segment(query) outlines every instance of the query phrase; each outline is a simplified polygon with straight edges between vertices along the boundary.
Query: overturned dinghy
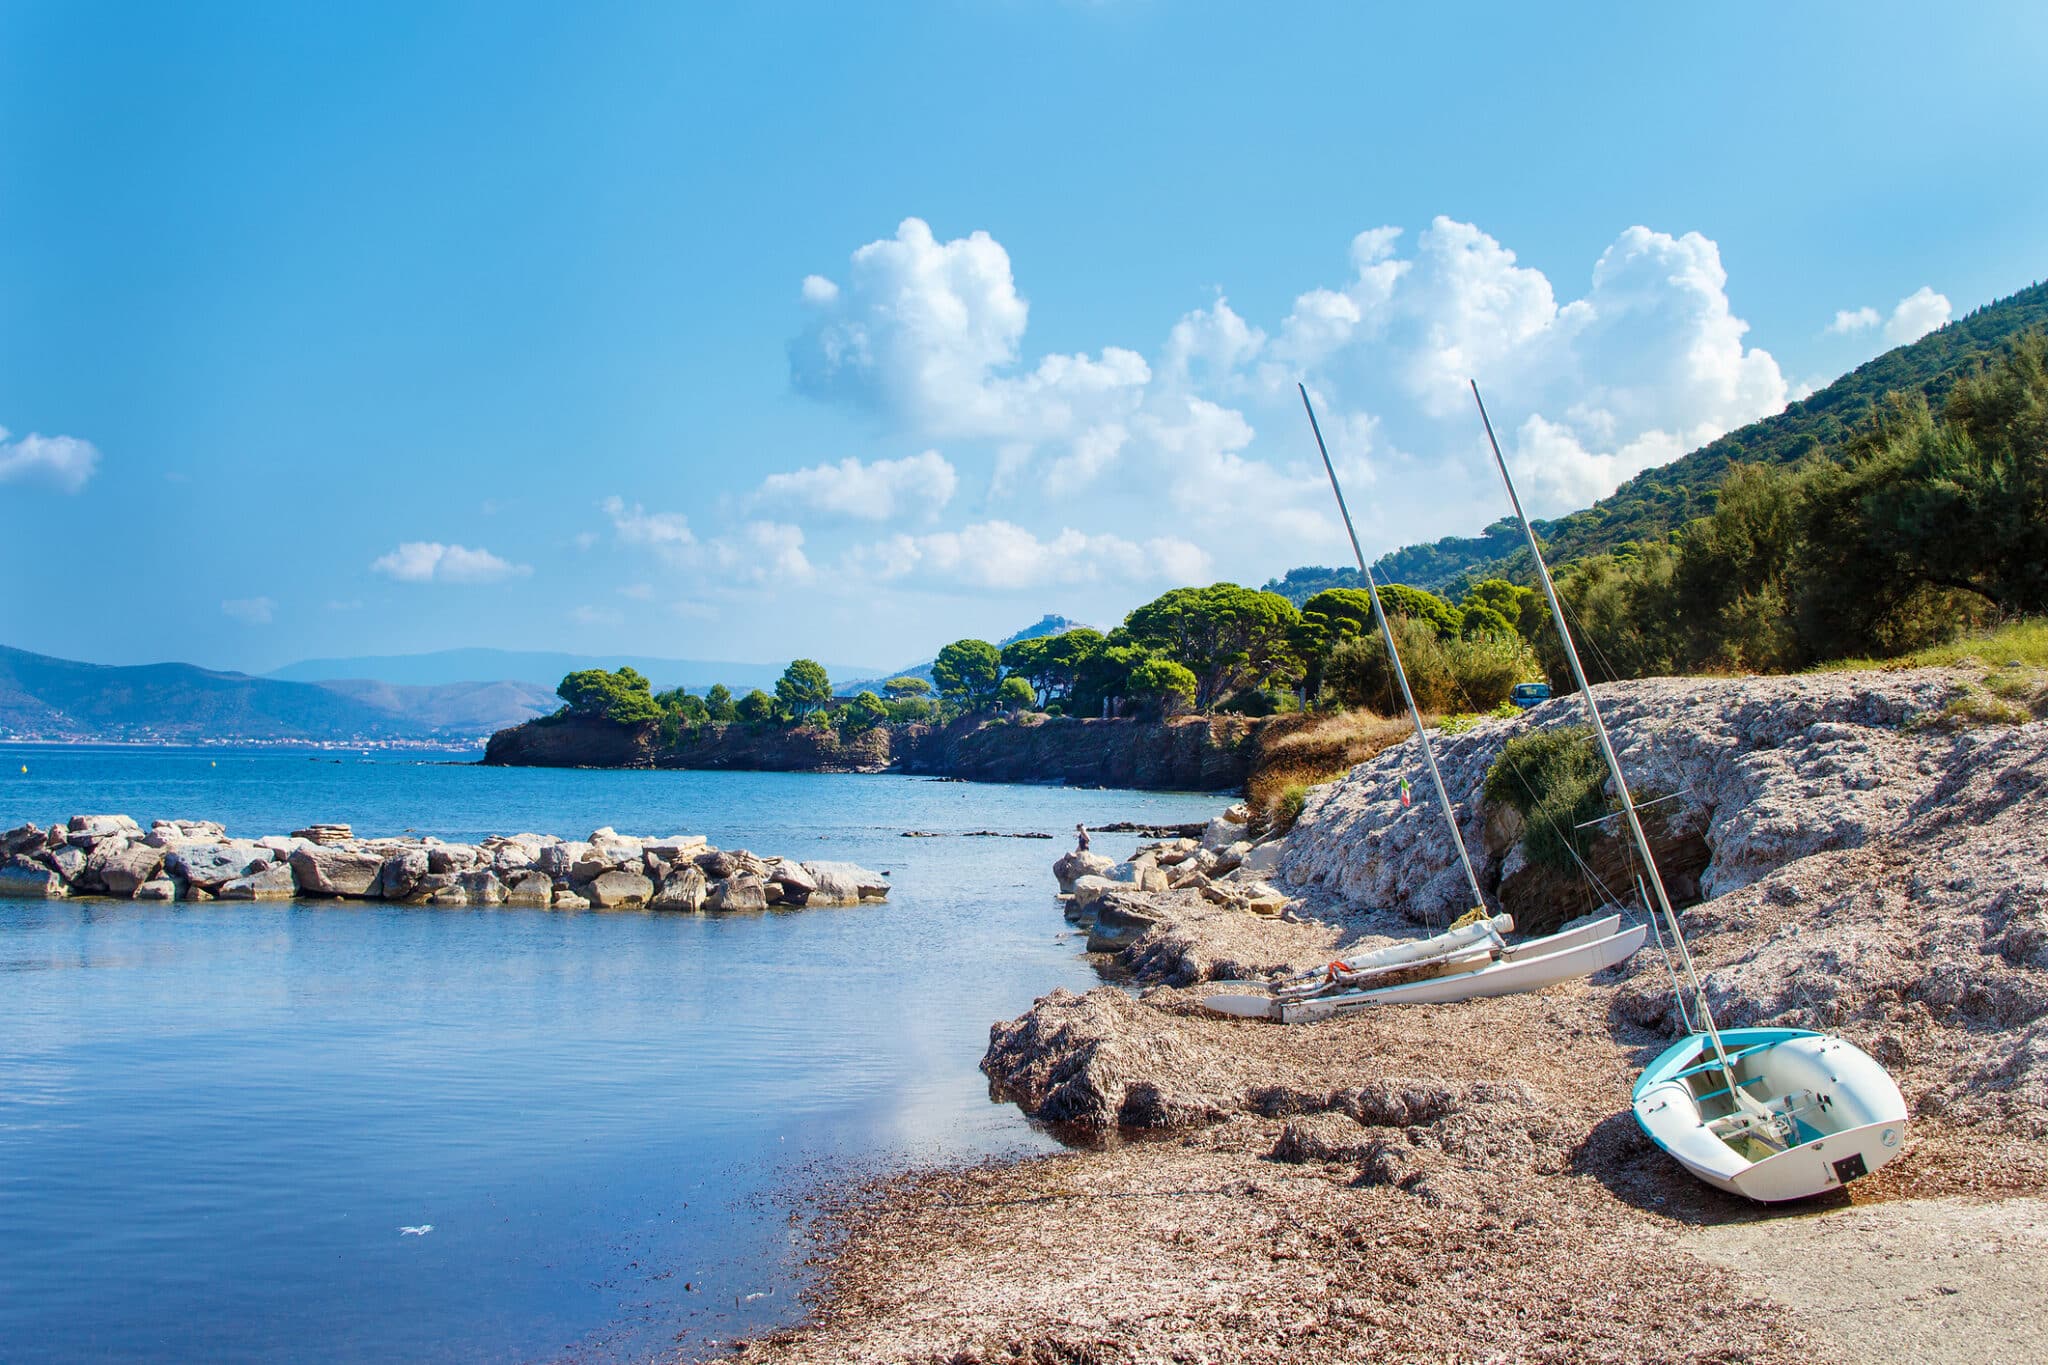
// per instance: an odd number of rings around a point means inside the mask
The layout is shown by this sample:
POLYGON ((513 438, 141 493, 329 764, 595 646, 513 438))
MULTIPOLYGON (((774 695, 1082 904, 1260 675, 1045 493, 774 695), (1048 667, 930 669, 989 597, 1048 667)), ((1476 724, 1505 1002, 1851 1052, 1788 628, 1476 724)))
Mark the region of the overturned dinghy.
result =
POLYGON ((1630 957, 1645 942, 1646 926, 1621 927, 1619 916, 1610 916, 1564 932, 1509 945, 1500 936, 1514 927, 1511 917, 1502 915, 1453 929, 1429 939, 1394 945, 1334 963, 1319 971, 1277 983, 1221 981, 1203 1003, 1217 1013, 1291 1023, 1309 1022, 1380 1005, 1445 1003, 1536 990, 1614 966, 1630 957))
POLYGON ((1709 1039, 1695 1034, 1672 1046, 1645 1070, 1632 1095, 1638 1125, 1663 1149, 1704 1182, 1763 1203, 1796 1199, 1837 1188, 1878 1169, 1901 1151, 1909 1117, 1903 1095, 1882 1066, 1862 1050, 1839 1038, 1805 1030, 1743 1027, 1719 1032, 1726 1065, 1709 1039))

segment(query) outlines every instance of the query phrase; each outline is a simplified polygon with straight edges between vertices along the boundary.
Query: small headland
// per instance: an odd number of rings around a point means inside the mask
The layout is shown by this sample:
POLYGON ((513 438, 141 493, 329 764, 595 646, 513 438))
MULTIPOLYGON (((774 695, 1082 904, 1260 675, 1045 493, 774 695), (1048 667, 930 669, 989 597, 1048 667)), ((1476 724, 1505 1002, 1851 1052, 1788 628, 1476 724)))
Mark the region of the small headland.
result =
POLYGON ((218 822, 158 820, 145 832, 132 817, 118 815, 81 815, 49 826, 27 824, 0 835, 0 898, 56 899, 102 897, 155 902, 328 900, 375 901, 421 906, 732 912, 862 904, 887 897, 886 877, 849 863, 790 859, 712 847, 704 836, 635 837, 602 827, 583 841, 523 832, 470 844, 427 838, 356 838, 347 825, 317 825, 283 836, 231 838, 218 822))
MULTIPOLYGON (((1298 1026, 1211 1016, 1198 1006, 1205 982, 1311 969, 1334 956, 1442 926, 1470 897, 1409 739, 1307 794, 1291 831, 1255 839, 1252 821, 1220 818, 1198 839, 1170 838, 1118 865, 1067 854, 1068 909, 1121 981, 1080 994, 1057 990, 993 1029, 983 1065, 994 1093, 1087 1146, 1049 1158, 912 1174, 852 1195, 823 1222, 825 1276, 812 1324, 747 1345, 743 1358, 778 1361, 1245 1360, 1848 1361, 1876 1356, 1989 1363, 2039 1358, 2033 1322, 2048 1310, 2048 987, 2048 721, 1984 721, 1955 704, 1970 679, 1947 668, 1769 678, 1649 680, 1600 688, 1624 768, 1659 805, 1654 840, 1683 867, 1684 924, 1722 1026, 1775 1024, 1834 1032, 1879 1058, 1904 1090, 1914 1121, 1901 1158, 1837 1193, 1790 1207, 1757 1206, 1699 1184, 1650 1143, 1627 1110, 1635 1075, 1681 1031, 1664 958, 1648 947, 1617 970, 1536 993, 1429 1006, 1391 1006, 1298 1026)), ((1583 715, 1568 698, 1442 737, 1437 752, 1487 899, 1552 924, 1591 908, 1532 854, 1517 805, 1486 790, 1511 740, 1574 727, 1583 715)), ((1609 867, 1609 827, 1593 827, 1582 850, 1594 869, 1609 867)))
POLYGON ((1041 783, 1154 790, 1233 791, 1243 788, 1253 763, 1262 720, 1238 715, 1194 716, 1172 720, 1086 719, 1026 712, 1013 715, 970 714, 946 723, 886 723, 848 732, 825 726, 739 721, 705 722, 667 737, 659 721, 621 722, 602 716, 567 714, 541 718, 493 734, 482 762, 490 766, 715 769, 820 772, 894 772, 988 782, 1041 783))

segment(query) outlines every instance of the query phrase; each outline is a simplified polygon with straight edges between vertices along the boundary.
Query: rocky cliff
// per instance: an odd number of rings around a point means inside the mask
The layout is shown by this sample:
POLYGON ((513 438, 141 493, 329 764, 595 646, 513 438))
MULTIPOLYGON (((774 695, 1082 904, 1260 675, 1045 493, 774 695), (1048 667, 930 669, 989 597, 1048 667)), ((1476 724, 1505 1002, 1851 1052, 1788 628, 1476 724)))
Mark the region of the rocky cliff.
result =
POLYGON ((1242 786, 1250 769, 1259 722, 1235 716, 1152 722, 1025 716, 1010 718, 967 717, 946 726, 885 726, 842 737, 829 730, 740 723, 706 725, 665 745, 656 725, 627 726, 588 717, 548 718, 498 732, 487 747, 485 764, 512 766, 665 768, 785 771, 894 771, 996 782, 1037 782, 1175 790, 1233 790, 1242 786))

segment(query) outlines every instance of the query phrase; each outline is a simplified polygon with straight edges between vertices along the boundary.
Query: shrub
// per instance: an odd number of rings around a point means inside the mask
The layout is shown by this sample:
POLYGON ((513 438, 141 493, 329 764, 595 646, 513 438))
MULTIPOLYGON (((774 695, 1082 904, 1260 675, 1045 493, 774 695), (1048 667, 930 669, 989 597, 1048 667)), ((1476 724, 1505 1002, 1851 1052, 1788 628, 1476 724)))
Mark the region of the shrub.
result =
POLYGON ((1590 850, 1594 831, 1579 827, 1607 813, 1609 805, 1604 790, 1608 774, 1589 726, 1564 726, 1520 735, 1510 739, 1489 771, 1483 788, 1487 799, 1511 805, 1524 817, 1523 848, 1532 863, 1570 874, 1590 850))

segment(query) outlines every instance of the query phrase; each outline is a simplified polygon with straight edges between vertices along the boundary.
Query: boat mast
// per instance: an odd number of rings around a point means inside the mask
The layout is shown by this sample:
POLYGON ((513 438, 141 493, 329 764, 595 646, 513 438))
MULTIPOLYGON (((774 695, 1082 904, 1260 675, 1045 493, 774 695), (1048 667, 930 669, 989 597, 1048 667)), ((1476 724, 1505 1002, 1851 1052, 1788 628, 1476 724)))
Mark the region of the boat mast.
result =
MULTIPOLYGON (((1743 1098, 1709 1007, 1706 994, 1686 944, 1599 709, 1593 697, 1550 574, 1531 523, 1521 504, 1475 381, 1469 381, 1492 451, 1515 513, 1525 533, 1539 581, 1555 621, 1572 675, 1582 697, 1597 741, 1618 792, 1623 814, 1638 852, 1643 861, 1656 899, 1655 911, 1661 913, 1677 947, 1678 954, 1694 990, 1699 1015, 1721 1068, 1730 1082, 1738 1102, 1743 1098)), ((1678 1001, 1683 1017, 1683 999, 1678 1001)))
POLYGON ((1374 576, 1364 557, 1329 453, 1304 385, 1297 384, 1362 575, 1367 585, 1375 616, 1399 686, 1422 747, 1423 755, 1472 894, 1474 907, 1484 911, 1485 900, 1459 829, 1454 808, 1449 798, 1424 727, 1422 716, 1412 693, 1392 631, 1378 593, 1374 576))

